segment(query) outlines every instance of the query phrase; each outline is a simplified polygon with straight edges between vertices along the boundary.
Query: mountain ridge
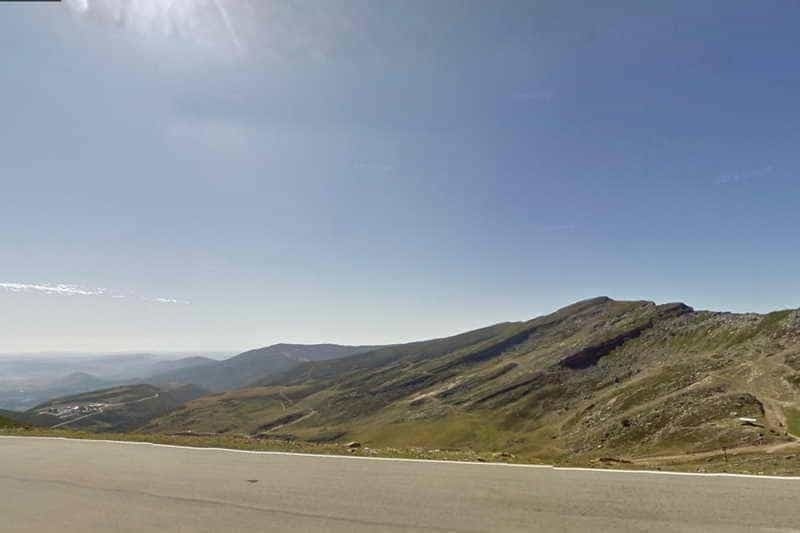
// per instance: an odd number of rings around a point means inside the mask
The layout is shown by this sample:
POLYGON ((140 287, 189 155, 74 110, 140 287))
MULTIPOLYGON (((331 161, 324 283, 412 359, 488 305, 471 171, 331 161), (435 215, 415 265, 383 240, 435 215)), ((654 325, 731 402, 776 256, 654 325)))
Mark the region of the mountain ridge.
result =
POLYGON ((450 337, 378 348, 331 361, 307 362, 261 380, 244 389, 198 399, 146 426, 148 432, 183 431, 235 432, 307 440, 357 439, 383 446, 409 446, 509 450, 515 453, 549 457, 561 454, 642 454, 668 451, 687 452, 728 447, 778 444, 793 439, 786 429, 795 407, 800 406, 800 311, 789 309, 763 315, 697 311, 682 303, 657 304, 649 301, 619 301, 601 297, 579 302, 528 321, 497 324, 450 337), (756 418, 760 427, 743 426, 739 418, 756 418))
POLYGON ((357 353, 373 348, 369 346, 348 346, 326 343, 305 345, 301 344, 278 343, 273 345, 246 351, 227 359, 193 367, 180 369, 151 376, 143 381, 157 385, 173 383, 194 384, 215 392, 219 392, 241 387, 272 374, 283 372, 301 363, 311 361, 323 361, 357 353))

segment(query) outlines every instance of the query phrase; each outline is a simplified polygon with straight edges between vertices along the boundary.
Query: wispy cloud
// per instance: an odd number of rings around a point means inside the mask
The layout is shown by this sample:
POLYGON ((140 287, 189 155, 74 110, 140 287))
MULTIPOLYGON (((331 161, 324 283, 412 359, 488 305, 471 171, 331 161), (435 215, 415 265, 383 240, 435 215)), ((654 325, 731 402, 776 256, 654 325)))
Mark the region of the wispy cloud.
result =
POLYGON ((0 291, 15 293, 29 293, 46 295, 67 296, 85 296, 108 297, 116 299, 131 299, 150 302, 169 304, 184 304, 188 305, 191 302, 172 298, 139 296, 133 293, 129 293, 103 288, 92 288, 69 284, 26 283, 12 282, 0 282, 0 291))
POLYGON ((775 170, 772 164, 758 169, 739 173, 737 173, 720 176, 713 181, 717 185, 725 185, 745 182, 758 179, 766 176, 770 174, 775 170))
POLYGON ((82 296, 98 296, 106 294, 107 290, 103 288, 89 289, 83 288, 73 285, 59 284, 55 285, 41 284, 13 283, 0 283, 0 288, 10 292, 30 292, 55 295, 82 296))
POLYGON ((171 298, 164 298, 158 297, 156 298, 150 298, 145 300, 159 303, 176 304, 187 304, 190 302, 184 301, 183 301, 171 298))

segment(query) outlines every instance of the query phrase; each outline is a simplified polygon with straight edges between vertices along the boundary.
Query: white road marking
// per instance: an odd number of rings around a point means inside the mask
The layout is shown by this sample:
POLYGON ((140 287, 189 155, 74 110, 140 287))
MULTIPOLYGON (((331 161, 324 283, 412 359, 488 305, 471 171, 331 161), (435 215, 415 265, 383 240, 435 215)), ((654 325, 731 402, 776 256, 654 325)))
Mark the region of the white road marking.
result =
POLYGON ((147 442, 97 439, 77 439, 65 437, 26 436, 10 435, 0 435, 0 439, 22 439, 61 440, 84 443, 94 442, 123 445, 139 445, 201 451, 209 451, 263 455, 294 456, 303 457, 360 460, 406 462, 458 465, 497 466, 523 468, 548 469, 564 471, 610 473, 646 474, 680 476, 723 477, 793 481, 800 481, 800 476, 784 476, 726 473, 686 472, 647 470, 610 469, 579 467, 565 467, 543 464, 531 464, 467 461, 404 458, 374 457, 350 455, 324 454, 259 450, 243 450, 227 448, 173 445, 147 442))

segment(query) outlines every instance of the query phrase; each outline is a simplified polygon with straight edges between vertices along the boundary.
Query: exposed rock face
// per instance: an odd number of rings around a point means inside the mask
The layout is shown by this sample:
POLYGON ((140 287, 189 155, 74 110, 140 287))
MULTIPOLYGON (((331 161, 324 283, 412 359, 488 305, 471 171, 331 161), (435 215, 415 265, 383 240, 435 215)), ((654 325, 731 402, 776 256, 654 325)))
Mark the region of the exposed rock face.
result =
POLYGON ((607 340, 586 347, 575 353, 568 356, 561 360, 561 365, 573 369, 583 369, 595 365, 601 357, 607 355, 616 349, 622 346, 625 342, 638 337, 646 330, 652 327, 652 322, 648 322, 644 324, 633 328, 607 340))
POLYGON ((681 303, 667 304, 658 307, 657 317, 631 327, 608 339, 590 345, 562 359, 561 364, 566 367, 574 369, 582 369, 596 364, 600 358, 614 351, 628 341, 636 338, 654 325, 654 320, 662 320, 693 312, 692 308, 681 303))

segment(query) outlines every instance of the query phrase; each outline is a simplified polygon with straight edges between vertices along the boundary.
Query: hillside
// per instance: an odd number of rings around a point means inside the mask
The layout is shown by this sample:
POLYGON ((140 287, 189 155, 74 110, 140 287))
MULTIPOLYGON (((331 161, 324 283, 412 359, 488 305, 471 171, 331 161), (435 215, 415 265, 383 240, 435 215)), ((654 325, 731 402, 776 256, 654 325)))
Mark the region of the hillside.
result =
POLYGON ((190 367, 162 373, 151 376, 146 381, 155 385, 175 383, 186 384, 194 384, 216 392, 242 387, 260 379, 283 372, 309 361, 323 361, 347 356, 368 350, 372 347, 352 346, 345 346, 330 344, 307 345, 289 344, 278 344, 267 347, 248 351, 223 361, 213 361, 190 367))
POLYGON ((0 429, 14 428, 22 426, 23 424, 14 419, 10 418, 0 415, 0 429))
POLYGON ((577 303, 531 321, 500 324, 452 337, 376 349, 338 360, 304 363, 246 389, 200 398, 146 426, 151 432, 235 432, 313 440, 361 440, 372 445, 504 451, 525 457, 604 456, 635 457, 669 453, 682 454, 724 449, 776 449, 794 440, 786 429, 800 427, 800 312, 791 309, 763 315, 697 311, 683 304, 658 305, 645 301, 624 302, 598 298, 577 303))
POLYGON ((49 420, 51 426, 94 431, 124 431, 133 430, 143 425, 152 419, 167 414, 185 403, 209 392, 193 385, 170 388, 159 388, 149 385, 133 385, 117 387, 54 399, 38 406, 23 414, 25 420, 49 420))
POLYGON ((21 426, 43 427, 47 428, 59 422, 58 418, 45 414, 41 414, 31 411, 27 411, 23 412, 0 409, 0 417, 11 420, 21 426))

